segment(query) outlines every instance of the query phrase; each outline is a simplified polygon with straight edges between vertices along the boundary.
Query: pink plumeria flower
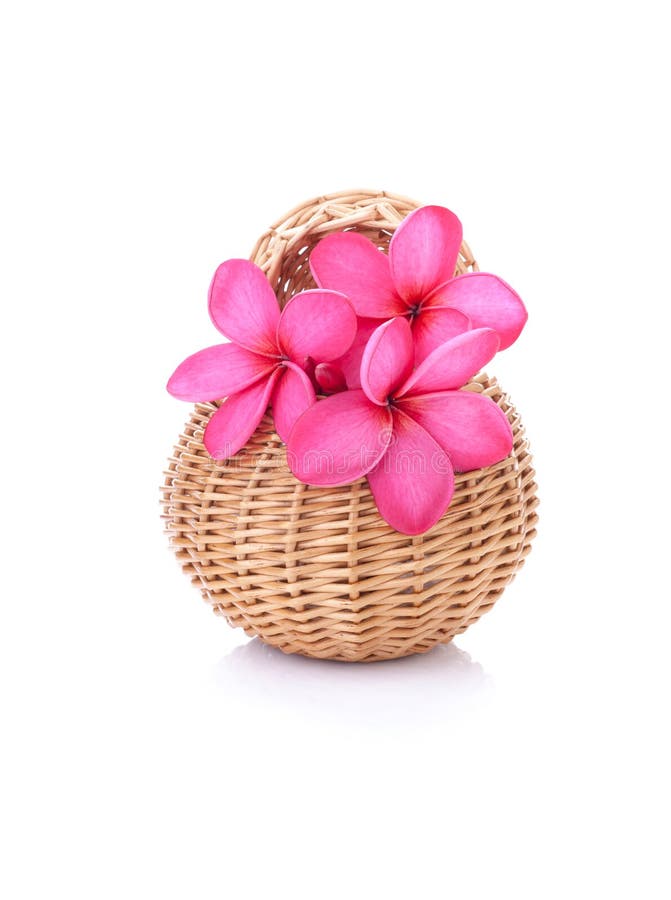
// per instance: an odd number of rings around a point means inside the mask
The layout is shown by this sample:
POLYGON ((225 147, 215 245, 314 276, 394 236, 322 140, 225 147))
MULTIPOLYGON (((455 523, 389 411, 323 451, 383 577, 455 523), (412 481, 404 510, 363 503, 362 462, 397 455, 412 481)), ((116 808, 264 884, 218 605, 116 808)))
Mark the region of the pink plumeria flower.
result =
POLYGON ((310 255, 310 268, 318 286, 343 292, 350 299, 361 321, 359 333, 350 351, 341 363, 350 385, 356 382, 357 370, 366 341, 380 321, 402 315, 411 323, 415 345, 417 365, 446 340, 471 328, 490 327, 498 333, 501 350, 509 347, 518 337, 527 319, 526 308, 515 291, 495 275, 477 272, 454 277, 462 236, 462 227, 458 218, 448 209, 438 206, 427 206, 416 210, 406 217, 392 237, 388 255, 380 252, 370 240, 355 232, 332 233, 320 241, 310 255))
POLYGON ((311 290, 295 295, 280 312, 276 297, 263 271, 250 261, 235 259, 223 263, 216 271, 209 292, 209 312, 214 325, 231 343, 216 345, 197 352, 181 363, 168 382, 167 389, 176 398, 193 402, 210 401, 227 398, 210 419, 204 434, 204 445, 212 458, 223 459, 237 453, 247 442, 256 429, 270 403, 279 437, 286 441, 296 420, 317 398, 308 372, 318 363, 329 362, 345 353, 353 341, 357 324, 356 315, 346 296, 330 290, 311 290))
POLYGON ((396 530, 411 535, 425 532, 439 520, 451 502, 454 488, 454 471, 468 471, 493 464, 509 456, 513 442, 511 426, 502 410, 487 396, 459 389, 494 356, 499 347, 499 337, 491 328, 479 328, 459 335, 437 347, 413 372, 414 350, 411 326, 405 317, 395 317, 377 328, 366 347, 360 368, 362 390, 348 390, 319 401, 298 418, 288 441, 288 463, 297 478, 311 485, 336 486, 351 483, 366 475, 380 514, 396 530))

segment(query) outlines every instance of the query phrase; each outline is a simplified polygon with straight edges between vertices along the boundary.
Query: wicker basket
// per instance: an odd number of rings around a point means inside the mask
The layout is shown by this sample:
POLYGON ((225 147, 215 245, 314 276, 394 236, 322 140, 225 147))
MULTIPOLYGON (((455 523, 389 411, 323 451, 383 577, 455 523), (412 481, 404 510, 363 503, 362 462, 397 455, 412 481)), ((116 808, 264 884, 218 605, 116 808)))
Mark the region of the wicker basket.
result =
MULTIPOLYGON (((380 518, 365 479, 344 487, 316 488, 299 483, 287 467, 285 448, 267 415, 245 449, 233 459, 215 463, 201 444, 204 427, 217 404, 197 404, 170 460, 163 491, 164 510, 171 543, 184 570, 218 615, 286 652, 347 661, 370 661, 395 658, 426 651, 462 632, 492 606, 523 563, 535 534, 537 498, 532 461, 519 415, 494 380, 481 373, 466 389, 487 393, 506 412, 514 432, 512 456, 494 466, 457 476, 453 501, 443 518, 426 534, 410 538, 393 530, 380 518)), ((307 256, 318 240, 330 232, 354 228, 385 248, 398 223, 419 204, 386 192, 358 191, 324 196, 297 207, 261 237, 250 258, 266 271, 282 305, 296 292, 313 286, 307 256)), ((462 244, 458 272, 478 269, 467 245, 462 244)))

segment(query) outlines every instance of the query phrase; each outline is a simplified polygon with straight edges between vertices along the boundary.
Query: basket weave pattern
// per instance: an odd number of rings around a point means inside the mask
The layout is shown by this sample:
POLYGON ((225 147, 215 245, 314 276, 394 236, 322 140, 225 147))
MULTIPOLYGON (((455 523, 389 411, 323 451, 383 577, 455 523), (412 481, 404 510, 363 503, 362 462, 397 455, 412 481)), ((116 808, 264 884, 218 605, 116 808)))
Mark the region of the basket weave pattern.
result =
MULTIPOLYGON (((449 641, 489 610, 523 563, 535 534, 537 497, 531 457, 519 415, 493 379, 481 374, 465 388, 486 393, 504 410, 514 430, 513 454, 493 467, 457 475, 454 497, 446 515, 426 534, 410 538, 395 531, 381 519, 365 479, 340 488, 316 488, 298 482, 287 466, 286 449, 267 414, 247 446, 234 458, 216 463, 202 445, 203 430, 217 403, 197 404, 171 457, 163 490, 164 512, 171 543, 182 566, 217 614, 225 615, 230 624, 287 652, 348 661, 366 661, 402 657, 449 641)), ((250 257, 266 272, 282 305, 296 292, 314 286, 307 262, 311 249, 326 233, 353 228, 385 248, 399 221, 420 204, 388 193, 362 191, 325 196, 296 208, 260 239, 250 257)), ((463 243, 457 271, 478 270, 467 245, 463 243)))

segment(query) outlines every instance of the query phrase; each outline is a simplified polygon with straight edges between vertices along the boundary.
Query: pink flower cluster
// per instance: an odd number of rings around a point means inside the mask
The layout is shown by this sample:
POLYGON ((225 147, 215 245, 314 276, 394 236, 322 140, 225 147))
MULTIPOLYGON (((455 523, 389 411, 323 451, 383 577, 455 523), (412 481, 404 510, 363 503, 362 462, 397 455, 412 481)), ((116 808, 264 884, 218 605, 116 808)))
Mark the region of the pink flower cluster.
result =
POLYGON ((500 350, 516 341, 526 321, 527 313, 518 295, 497 276, 478 272, 453 277, 463 233, 458 219, 447 209, 429 205, 410 214, 394 233, 387 256, 358 232, 333 233, 321 241, 310 255, 310 266, 318 288, 297 294, 280 310, 273 289, 260 269, 246 260, 228 260, 217 269, 209 293, 209 312, 216 327, 230 342, 205 349, 184 360, 167 383, 170 394, 190 402, 226 399, 210 419, 203 440, 208 453, 217 460, 234 455, 247 443, 270 404, 278 434, 287 445, 290 470, 304 483, 325 486, 345 485, 366 476, 381 516, 394 528, 406 534, 424 533, 444 514, 453 496, 455 471, 469 471, 504 460, 512 450, 512 432, 506 416, 490 398, 461 388, 500 350))

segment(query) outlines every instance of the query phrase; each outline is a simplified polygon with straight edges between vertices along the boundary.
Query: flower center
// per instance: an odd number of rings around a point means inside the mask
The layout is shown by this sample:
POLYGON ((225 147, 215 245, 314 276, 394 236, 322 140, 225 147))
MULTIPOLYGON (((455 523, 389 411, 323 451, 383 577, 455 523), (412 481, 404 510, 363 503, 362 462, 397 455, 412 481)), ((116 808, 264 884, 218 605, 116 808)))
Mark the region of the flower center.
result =
POLYGON ((408 307, 408 316, 411 321, 420 313, 421 309, 421 302, 419 301, 408 307))

